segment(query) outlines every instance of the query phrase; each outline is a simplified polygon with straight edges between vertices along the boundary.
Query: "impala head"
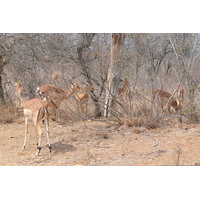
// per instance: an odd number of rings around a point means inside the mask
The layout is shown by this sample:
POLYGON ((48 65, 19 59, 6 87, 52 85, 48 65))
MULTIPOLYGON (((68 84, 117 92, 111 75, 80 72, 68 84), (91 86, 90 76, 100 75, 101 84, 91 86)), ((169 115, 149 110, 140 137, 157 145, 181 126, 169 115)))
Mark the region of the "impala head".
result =
POLYGON ((49 96, 45 95, 45 93, 44 92, 40 92, 40 96, 43 101, 50 103, 52 103, 52 102, 49 96))
POLYGON ((85 83, 84 88, 86 91, 90 91, 90 92, 94 91, 94 89, 91 85, 87 84, 86 85, 85 83))
POLYGON ((77 85, 79 84, 76 84, 73 80, 71 83, 71 86, 72 84, 71 89, 78 90, 81 88, 77 85))
POLYGON ((19 88, 21 86, 22 80, 18 80, 20 81, 16 81, 14 84, 14 87, 19 88))
POLYGON ((129 83, 127 79, 125 77, 124 83, 124 87, 128 87, 129 85, 129 83))
POLYGON ((120 83, 122 83, 123 87, 123 88, 128 87, 130 86, 128 81, 126 77, 123 81, 123 79, 120 79, 120 83))
POLYGON ((51 102, 51 100, 49 96, 45 95, 45 93, 41 91, 40 90, 39 86, 36 91, 44 102, 45 101, 51 102))
POLYGON ((41 96, 42 100, 46 101, 50 98, 44 94, 44 92, 39 93, 41 94, 41 96))
POLYGON ((39 96, 43 98, 44 94, 44 92, 41 92, 40 87, 37 87, 36 92, 39 96))

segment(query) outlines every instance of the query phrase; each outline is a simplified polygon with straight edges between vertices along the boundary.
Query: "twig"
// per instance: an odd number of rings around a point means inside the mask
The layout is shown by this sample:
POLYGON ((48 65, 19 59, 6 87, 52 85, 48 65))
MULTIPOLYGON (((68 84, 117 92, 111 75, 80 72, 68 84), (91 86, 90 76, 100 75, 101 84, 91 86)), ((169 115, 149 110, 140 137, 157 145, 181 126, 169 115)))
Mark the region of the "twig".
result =
POLYGON ((156 142, 154 146, 152 147, 154 147, 158 146, 159 142, 160 141, 156 138, 153 139, 157 141, 156 142))

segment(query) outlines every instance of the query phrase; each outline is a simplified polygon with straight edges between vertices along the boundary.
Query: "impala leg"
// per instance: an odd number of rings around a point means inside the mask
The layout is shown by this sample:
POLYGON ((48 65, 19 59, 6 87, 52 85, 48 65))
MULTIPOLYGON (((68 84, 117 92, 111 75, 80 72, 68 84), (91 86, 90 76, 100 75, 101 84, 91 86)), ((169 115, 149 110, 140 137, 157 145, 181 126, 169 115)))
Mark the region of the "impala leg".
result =
POLYGON ((61 120, 61 110, 58 109, 60 108, 56 108, 54 109, 55 111, 55 120, 58 122, 62 121, 61 120))
POLYGON ((61 119, 61 110, 59 109, 57 109, 58 120, 60 123, 61 119))
POLYGON ((58 109, 54 108, 52 110, 52 117, 53 121, 58 121, 57 116, 57 110, 58 109))
POLYGON ((81 110, 81 103, 77 101, 78 112, 80 115, 82 111, 81 110))
POLYGON ((38 120, 34 120, 34 123, 36 127, 38 134, 39 140, 38 138, 38 143, 37 147, 38 151, 37 151, 36 155, 39 155, 41 150, 41 145, 42 135, 42 131, 39 125, 39 121, 38 120))
POLYGON ((171 111, 170 110, 171 105, 168 104, 168 113, 169 115, 171 111))
POLYGON ((51 147, 50 143, 49 130, 49 120, 47 116, 47 119, 45 121, 45 126, 47 138, 48 145, 47 143, 49 150, 50 154, 51 152, 51 147))
POLYGON ((40 130, 38 134, 39 136, 39 138, 37 147, 38 151, 37 151, 36 155, 39 155, 41 150, 41 144, 42 132, 40 130))
POLYGON ((86 116, 88 115, 88 106, 89 105, 85 104, 86 116))
POLYGON ((82 102, 80 102, 80 110, 82 114, 86 114, 84 112, 84 106, 82 102))
POLYGON ((25 117, 25 134, 23 148, 22 146, 22 151, 24 151, 26 146, 26 142, 28 130, 28 119, 29 118, 25 117))
POLYGON ((19 108, 19 99, 17 97, 16 102, 16 107, 19 108))
POLYGON ((61 121, 59 119, 58 111, 59 110, 55 109, 55 117, 57 122, 61 121))

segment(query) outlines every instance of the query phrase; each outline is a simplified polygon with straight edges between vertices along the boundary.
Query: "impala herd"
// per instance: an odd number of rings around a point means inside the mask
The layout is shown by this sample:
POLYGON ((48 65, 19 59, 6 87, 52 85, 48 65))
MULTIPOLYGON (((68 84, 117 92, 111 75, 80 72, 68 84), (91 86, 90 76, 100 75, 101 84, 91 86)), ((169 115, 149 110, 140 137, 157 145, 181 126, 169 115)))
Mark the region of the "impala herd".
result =
MULTIPOLYGON (((94 88, 89 85, 85 85, 84 87, 79 87, 75 82, 71 82, 71 85, 69 89, 65 91, 53 85, 47 84, 49 85, 43 85, 37 88, 36 92, 40 97, 27 100, 27 98, 23 97, 24 88, 21 87, 21 81, 17 81, 14 85, 16 89, 15 91, 16 99, 16 108, 23 108, 24 115, 25 119, 25 133, 24 142, 22 150, 25 150, 26 145, 26 141, 28 130, 28 119, 32 118, 38 135, 37 152, 36 154, 39 155, 41 150, 42 132, 39 123, 41 120, 45 126, 45 132, 46 132, 49 151, 51 152, 51 148, 49 134, 49 117, 48 108, 52 108, 56 109, 57 114, 56 115, 58 122, 60 118, 59 108, 63 100, 67 99, 73 95, 77 102, 81 110, 79 111, 87 113, 88 111, 89 94, 87 93, 90 91, 94 91, 94 88)), ((163 90, 157 90, 153 92, 153 98, 155 101, 157 106, 157 110, 162 113, 165 106, 169 114, 172 108, 177 112, 182 108, 184 101, 184 88, 178 87, 174 89, 173 93, 163 90)), ((131 95, 130 84, 126 78, 120 82, 122 82, 122 87, 118 88, 117 94, 120 100, 125 103, 125 102, 130 101, 131 95)))

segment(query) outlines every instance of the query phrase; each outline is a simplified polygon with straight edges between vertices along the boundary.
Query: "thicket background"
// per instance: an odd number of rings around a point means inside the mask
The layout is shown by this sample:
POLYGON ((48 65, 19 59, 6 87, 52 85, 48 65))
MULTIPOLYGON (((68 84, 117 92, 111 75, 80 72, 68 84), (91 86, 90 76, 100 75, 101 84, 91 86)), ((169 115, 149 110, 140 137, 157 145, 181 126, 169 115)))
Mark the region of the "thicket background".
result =
MULTIPOLYGON (((34 98, 36 88, 44 84, 52 84, 64 89, 69 88, 69 81, 74 80, 81 86, 86 83, 90 84, 96 89, 92 95, 91 104, 94 103, 94 99, 97 98, 101 106, 101 112, 103 112, 105 85, 109 64, 111 41, 111 34, 75 34, 71 33, 59 34, 41 34, 43 33, 33 34, 30 33, 26 34, 0 34, 0 104, 13 104, 15 101, 15 92, 14 83, 19 80, 22 80, 22 86, 28 94, 30 98, 34 98), (60 77, 56 80, 52 78, 52 74, 58 74, 60 77)), ((148 99, 151 100, 152 91, 158 89, 164 89, 172 92, 174 88, 179 85, 185 89, 186 107, 186 111, 192 115, 198 114, 198 99, 200 75, 199 56, 200 51, 199 34, 187 33, 170 34, 148 33, 126 33, 123 49, 123 58, 122 62, 123 68, 122 79, 127 78, 133 91, 139 91, 140 100, 148 99)))

